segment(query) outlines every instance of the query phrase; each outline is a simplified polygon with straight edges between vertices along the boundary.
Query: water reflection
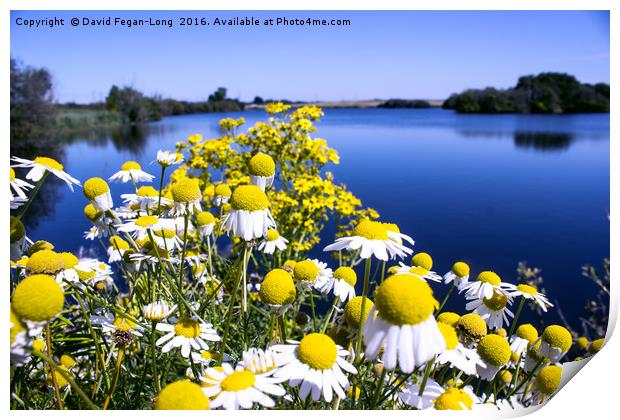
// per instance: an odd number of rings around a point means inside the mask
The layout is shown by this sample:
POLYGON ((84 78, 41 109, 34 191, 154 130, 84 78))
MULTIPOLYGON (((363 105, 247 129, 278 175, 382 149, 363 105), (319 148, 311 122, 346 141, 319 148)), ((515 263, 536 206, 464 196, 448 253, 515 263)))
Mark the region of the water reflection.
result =
MULTIPOLYGON (((497 139, 512 138, 515 147, 519 149, 530 149, 542 152, 558 151, 567 150, 577 139, 573 133, 533 131, 516 131, 512 132, 504 131, 472 130, 462 130, 458 132, 464 137, 478 139, 484 138, 489 139, 497 139)), ((595 139, 598 137, 594 136, 591 138, 595 139)))

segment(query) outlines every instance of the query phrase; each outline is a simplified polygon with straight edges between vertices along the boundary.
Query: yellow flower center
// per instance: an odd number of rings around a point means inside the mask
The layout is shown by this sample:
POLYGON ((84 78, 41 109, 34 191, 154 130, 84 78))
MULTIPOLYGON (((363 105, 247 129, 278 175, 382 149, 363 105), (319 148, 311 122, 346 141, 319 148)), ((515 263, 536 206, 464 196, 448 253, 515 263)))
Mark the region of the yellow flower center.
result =
POLYGON ((87 199, 92 200, 96 198, 109 192, 110 190, 108 185, 106 181, 101 178, 96 177, 88 179, 84 182, 83 189, 84 194, 87 199))
POLYGON ((36 157, 34 160, 35 163, 51 168, 55 170, 61 171, 64 169, 63 165, 54 159, 47 157, 36 157))
POLYGON ((172 187, 171 191, 173 199, 176 203, 187 203, 196 201, 201 199, 201 192, 199 187, 199 183, 197 179, 187 178, 183 178, 175 183, 172 187))
POLYGON ((400 233, 400 229, 399 228, 396 224, 392 223, 381 223, 384 225, 388 232, 400 233))
POLYGON ((484 337, 487 333, 487 326, 484 320, 479 314, 475 313, 468 313, 470 314, 463 315, 458 321, 455 326, 456 330, 467 338, 472 339, 476 341, 484 337))
POLYGON ((84 214, 90 221, 94 221, 98 219, 102 214, 102 212, 96 209, 93 205, 89 203, 89 204, 84 207, 84 214))
POLYGON ((14 170, 11 166, 10 169, 10 181, 14 181, 16 177, 16 175, 14 170))
POLYGON ((283 267, 289 268, 292 272, 297 262, 294 260, 287 260, 283 263, 283 267))
POLYGON ((32 345, 33 350, 36 350, 40 352, 44 352, 46 348, 46 345, 44 341, 40 339, 34 339, 32 345))
POLYGON ((73 268, 74 266, 78 264, 79 261, 77 257, 73 254, 69 252, 63 252, 59 254, 60 256, 63 260, 65 269, 73 268))
POLYGON ((409 275, 392 275, 386 279, 375 291, 375 304, 381 318, 389 323, 393 325, 415 325, 425 321, 431 316, 435 308, 434 299, 429 285, 424 281, 416 277, 409 275))
POLYGON ((437 410, 465 410, 463 409, 472 410, 473 400, 465 391, 458 388, 449 388, 434 400, 434 408, 437 410))
POLYGON ((63 354, 60 359, 60 361, 61 365, 68 369, 76 365, 76 361, 72 356, 65 354, 63 354))
POLYGON ((256 378, 253 372, 243 369, 245 370, 236 371, 228 375, 221 383, 221 387, 223 391, 234 392, 243 390, 251 387, 254 385, 256 378))
POLYGON ((539 336, 538 332, 535 327, 531 324, 522 324, 517 328, 515 333, 517 337, 527 340, 530 344, 537 340, 539 336))
POLYGON ((52 250, 54 249, 54 245, 49 242, 43 240, 39 240, 30 246, 30 247, 28 251, 29 255, 31 256, 35 253, 42 250, 52 250))
POLYGON ((559 386, 562 373, 562 369, 560 366, 552 365, 542 368, 536 378, 535 385, 539 392, 546 395, 551 395, 557 390, 559 386))
POLYGON ((16 314, 22 319, 28 320, 36 322, 49 321, 59 314, 63 307, 65 299, 64 293, 53 277, 43 274, 36 274, 28 277, 18 284, 13 294, 12 301, 12 307, 16 314))
MULTIPOLYGON (((68 370, 65 366, 61 365, 55 369, 54 374, 56 381, 57 384, 59 388, 62 388, 70 384, 69 383, 68 381, 65 377, 60 371, 61 371, 70 376, 72 376, 68 371, 68 370)), ((51 371, 48 375, 48 382, 51 386, 53 383, 52 375, 51 371)))
POLYGON ((296 263, 293 271, 295 279, 300 281, 313 282, 315 281, 319 273, 319 268, 313 261, 309 260, 304 260, 296 263))
POLYGON ((359 236, 371 240, 388 240, 388 231, 384 224, 378 222, 367 220, 363 220, 357 225, 353 231, 353 236, 359 236))
POLYGON ((494 311, 499 311, 503 310, 506 306, 508 302, 508 297, 503 293, 495 291, 492 297, 488 299, 483 297, 483 302, 486 307, 494 311))
POLYGON ((417 267, 421 267, 427 270, 431 270, 433 265, 433 261, 431 256, 427 253, 423 252, 419 253, 418 253, 413 256, 411 262, 412 266, 417 267))
POLYGON ((188 317, 185 317, 178 320, 174 327, 175 334, 178 336, 182 336, 188 338, 195 338, 201 335, 201 331, 200 326, 198 322, 188 317))
POLYGON ((437 317, 437 321, 449 325, 453 326, 458 322, 461 317, 457 313, 451 312, 441 312, 437 317))
POLYGON ((129 244, 124 240, 118 236, 111 236, 109 240, 110 246, 112 246, 116 251, 116 249, 123 250, 129 249, 129 244))
POLYGON ((10 242, 12 243, 16 242, 21 239, 25 236, 25 227, 19 219, 14 216, 10 216, 10 242))
POLYGON ((141 197, 159 197, 159 191, 154 188, 155 187, 149 186, 142 186, 140 187, 139 187, 136 194, 141 197))
POLYGON ((200 386, 187 380, 183 380, 169 384, 161 390, 155 401, 154 408, 158 410, 204 410, 209 409, 209 400, 204 393, 200 386))
POLYGON ((464 277, 469 275, 470 273, 470 269, 469 265, 463 262, 456 262, 452 267, 452 272, 458 277, 464 277))
POLYGON ((424 276, 428 274, 430 272, 426 268, 418 266, 414 266, 408 271, 412 274, 423 277, 424 276))
POLYGON ((136 170, 141 170, 141 167, 137 162, 133 161, 127 161, 121 166, 121 170, 123 171, 136 170))
POLYGON ((483 271, 478 275, 477 280, 483 283, 489 283, 489 284, 497 286, 501 283, 501 279, 500 278, 495 272, 491 271, 483 271))
POLYGON ((344 314, 347 324, 351 327, 355 329, 359 329, 360 323, 362 319, 366 320, 373 306, 373 302, 367 298, 362 298, 362 296, 356 296, 347 302, 344 308, 344 314), (362 316, 362 302, 364 302, 364 313, 362 316))
POLYGON ((600 338, 593 341, 592 342, 589 347, 589 352, 594 354, 599 352, 603 346, 604 344, 604 338, 600 338))
POLYGON ((544 329, 541 339, 553 347, 560 348, 563 352, 567 352, 572 345, 572 336, 570 332, 565 328, 559 325, 551 325, 544 329))
POLYGON ((214 223, 215 219, 213 215, 209 212, 208 211, 204 211, 197 214, 196 218, 196 222, 198 226, 206 226, 214 223))
POLYGON ((158 222, 158 218, 156 216, 152 216, 148 215, 149 216, 141 216, 139 217, 134 221, 135 225, 139 226, 143 228, 148 228, 154 225, 158 222))
POLYGON ((227 197, 231 197, 232 192, 230 188, 227 184, 220 183, 215 186, 214 194, 217 196, 227 197))
POLYGON ((333 274, 334 279, 342 280, 349 284, 350 286, 355 287, 357 280, 357 276, 355 272, 352 268, 346 266, 342 266, 337 269, 333 274))
POLYGON ((44 249, 33 254, 29 259, 26 266, 27 271, 34 274, 39 274, 43 273, 48 274, 55 274, 61 271, 65 268, 65 260, 57 253, 51 250, 44 249))
POLYGON ((116 318, 113 323, 113 326, 119 331, 126 332, 130 331, 136 327, 136 323, 128 319, 121 317, 116 317, 116 318))
POLYGON ((510 345, 506 339, 496 334, 488 334, 480 340, 477 349, 477 351, 482 360, 494 366, 503 366, 510 360, 511 354, 510 345))
POLYGON ((249 168, 250 174, 255 176, 270 177, 275 174, 275 164, 272 158, 268 155, 262 153, 258 153, 251 158, 249 164, 249 168))
POLYGON ((503 369, 498 374, 501 380, 506 384, 508 384, 512 382, 513 376, 511 372, 507 370, 503 369))
POLYGON ((269 229, 267 231, 267 240, 269 241, 273 241, 277 240, 280 236, 278 231, 277 230, 269 229))
POLYGON ((269 206, 269 201, 266 195, 258 186, 252 185, 243 185, 236 188, 232 195, 230 203, 233 209, 238 210, 244 210, 252 212, 267 209, 269 206))
POLYGON ((273 269, 264 278, 259 291, 259 297, 261 301, 267 304, 280 306, 291 303, 295 300, 296 294, 295 285, 289 272, 282 269, 273 269))
POLYGON ((444 338, 446 342, 446 349, 451 350, 455 349, 459 343, 456 331, 451 325, 446 324, 442 322, 438 322, 438 327, 444 338))
POLYGON ((520 284, 518 285, 517 286, 517 290, 523 293, 535 296, 538 294, 537 288, 530 285, 524 284, 520 284))
POLYGON ((75 269, 78 275, 79 279, 83 282, 87 281, 95 277, 96 273, 95 270, 83 271, 84 270, 75 269))
POLYGON ((302 339, 297 349, 297 355, 300 361, 313 369, 320 370, 327 370, 332 368, 337 358, 337 348, 335 342, 327 335, 319 333, 311 333, 302 339))
POLYGON ((175 237, 176 236, 176 232, 175 230, 167 229, 163 229, 161 230, 157 230, 152 233, 156 236, 167 239, 171 239, 175 237))

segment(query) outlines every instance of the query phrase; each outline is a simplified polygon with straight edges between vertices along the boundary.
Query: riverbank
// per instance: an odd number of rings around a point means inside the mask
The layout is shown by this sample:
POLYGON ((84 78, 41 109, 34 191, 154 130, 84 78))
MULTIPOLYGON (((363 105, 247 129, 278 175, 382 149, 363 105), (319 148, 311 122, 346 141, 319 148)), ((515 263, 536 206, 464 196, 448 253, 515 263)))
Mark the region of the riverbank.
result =
MULTIPOLYGON (((323 101, 301 102, 290 103, 291 107, 296 108, 304 106, 316 106, 329 109, 356 109, 379 108, 389 100, 372 99, 374 100, 352 100, 330 101, 323 101)), ((442 99, 429 99, 423 100, 429 103, 430 107, 435 108, 439 108, 443 106, 444 100, 442 99)), ((266 104, 256 104, 252 103, 245 106, 245 109, 264 109, 266 104)))

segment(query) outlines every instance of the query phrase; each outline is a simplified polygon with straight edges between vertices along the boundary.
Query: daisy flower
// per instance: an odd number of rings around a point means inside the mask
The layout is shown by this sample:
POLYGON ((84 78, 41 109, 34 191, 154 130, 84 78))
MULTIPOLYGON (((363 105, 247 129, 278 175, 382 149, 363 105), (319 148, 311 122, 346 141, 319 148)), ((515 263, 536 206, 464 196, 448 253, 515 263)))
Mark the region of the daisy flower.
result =
POLYGON ((360 250, 360 258, 367 259, 373 255, 380 260, 386 261, 390 258, 403 257, 412 253, 411 249, 391 239, 389 232, 385 225, 379 222, 367 220, 363 220, 354 229, 351 236, 336 239, 335 243, 324 248, 323 251, 339 251, 344 249, 351 250, 360 250))
POLYGON ((224 183, 220 183, 214 186, 214 199, 216 206, 220 206, 228 203, 232 195, 232 191, 228 185, 224 183))
POLYGON ((170 251, 177 249, 181 249, 183 245, 183 241, 177 236, 177 231, 172 229, 163 229, 159 230, 154 230, 152 234, 153 235, 153 239, 158 247, 170 251))
POLYGON ((266 254, 273 254, 276 248, 281 251, 285 250, 289 241, 285 238, 281 236, 277 230, 273 229, 268 229, 266 233, 265 238, 258 246, 258 250, 266 254))
POLYGON ((212 234, 215 226, 216 220, 214 216, 208 211, 197 213, 196 218, 196 223, 199 234, 204 237, 212 234))
POLYGON ((179 153, 170 151, 166 151, 158 150, 156 160, 163 168, 168 167, 183 162, 183 155, 179 153))
POLYGON ((293 277, 300 285, 303 290, 310 290, 313 286, 318 290, 325 287, 325 285, 332 279, 332 269, 327 268, 327 264, 316 259, 311 260, 307 259, 308 260, 301 261, 296 264, 293 270, 293 277))
POLYGON ((162 219, 152 215, 147 215, 143 216, 140 216, 133 220, 130 220, 121 225, 117 226, 117 231, 129 233, 136 239, 141 240, 147 237, 149 230, 152 232, 164 230, 171 230, 175 229, 175 225, 174 220, 168 219, 162 219))
POLYGON ((473 296, 468 298, 469 302, 466 305, 466 311, 472 311, 480 315, 491 329, 498 329, 502 328, 504 324, 509 325, 510 323, 509 318, 513 318, 514 314, 506 307, 512 303, 512 298, 508 295, 502 292, 494 291, 491 298, 484 297, 480 298, 473 296))
POLYGON ((364 325, 363 339, 366 346, 365 355, 370 359, 375 359, 383 345, 383 362, 386 369, 391 370, 396 369, 397 363, 403 373, 411 373, 415 367, 423 364, 445 349, 446 343, 433 315, 436 303, 431 289, 427 283, 417 277, 410 275, 397 274, 388 277, 377 288, 374 294, 375 304, 364 325))
POLYGON ((106 181, 101 178, 93 177, 84 182, 83 192, 85 196, 96 209, 102 212, 105 212, 113 208, 113 201, 109 187, 106 181))
POLYGON ((357 374, 357 369, 345 359, 351 353, 339 346, 327 335, 319 333, 312 333, 307 335, 299 342, 289 341, 290 344, 275 345, 270 348, 277 354, 277 359, 280 366, 274 374, 275 379, 288 380, 290 386, 295 387, 300 386, 299 393, 300 399, 305 400, 310 394, 313 401, 318 401, 322 397, 327 402, 331 402, 334 392, 341 400, 346 398, 345 392, 349 386, 349 382, 343 371, 353 374, 357 374))
POLYGON ((408 244, 414 245, 415 241, 411 237, 407 235, 402 233, 397 225, 393 223, 382 223, 385 227, 388 233, 388 237, 397 243, 402 244, 404 240, 410 243, 408 244))
POLYGON ((15 197, 10 200, 10 209, 12 210, 17 209, 23 205, 28 201, 28 199, 19 197, 15 197))
POLYGON ((281 269, 274 269, 265 275, 259 291, 259 299, 264 303, 268 305, 274 310, 282 314, 294 301, 296 297, 296 288, 290 273, 281 269))
POLYGON ((421 252, 414 255, 411 261, 411 266, 407 266, 401 262, 399 263, 400 267, 396 272, 400 274, 411 274, 426 280, 431 280, 437 282, 441 282, 442 278, 441 276, 431 270, 433 265, 433 261, 431 257, 428 253, 421 252))
POLYGON ((202 211, 200 203, 202 196, 199 186, 199 182, 197 179, 187 178, 183 178, 172 185, 171 192, 174 202, 173 213, 176 215, 184 215, 202 211))
POLYGON ((333 292, 336 297, 342 302, 348 301, 356 296, 355 287, 357 280, 357 276, 354 270, 349 267, 343 266, 338 268, 328 280, 318 287, 318 290, 326 294, 333 292))
POLYGON ((176 305, 170 306, 166 301, 160 300, 143 306, 142 311, 143 315, 146 320, 159 322, 166 318, 173 313, 177 306, 176 305))
POLYGON ((475 297, 480 298, 484 297, 488 299, 493 297, 494 292, 504 293, 513 289, 515 286, 509 283, 502 282, 500 277, 495 273, 491 271, 483 271, 478 276, 475 281, 465 284, 459 289, 459 293, 464 291, 467 298, 475 297))
POLYGON ((533 286, 526 284, 520 284, 516 286, 514 291, 510 292, 510 296, 513 297, 521 296, 526 299, 533 300, 545 313, 548 308, 553 306, 544 294, 538 292, 537 288, 533 286))
POLYGON ((130 248, 130 244, 118 236, 114 235, 109 238, 109 242, 110 246, 107 249, 107 253, 109 257, 108 262, 110 263, 119 261, 123 260, 123 256, 130 248))
POLYGON ((538 341, 540 342, 540 347, 537 354, 549 359, 553 363, 557 362, 571 349, 573 338, 570 332, 566 328, 559 325, 553 325, 546 327, 538 341))
POLYGON ((249 164, 250 181, 252 185, 256 185, 263 191, 268 187, 270 187, 273 183, 275 175, 275 163, 269 155, 261 153, 258 153, 250 159, 249 164))
POLYGON ((242 353, 242 359, 239 363, 238 366, 242 367, 256 374, 261 374, 269 372, 277 367, 276 358, 277 360, 277 355, 273 350, 269 348, 265 350, 254 348, 250 348, 242 353))
POLYGON ((251 409, 255 403, 265 407, 270 408, 275 406, 275 401, 268 395, 283 396, 287 393, 278 383, 279 381, 266 374, 258 375, 253 372, 242 367, 234 369, 228 364, 224 363, 221 370, 210 368, 205 371, 205 376, 201 378, 203 385, 202 391, 211 399, 211 408, 216 408, 221 407, 228 410, 235 409, 251 409))
POLYGON ((269 228, 275 228, 276 224, 269 209, 270 202, 264 192, 258 187, 254 185, 241 185, 236 188, 231 197, 230 203, 231 207, 230 211, 223 217, 222 224, 223 230, 235 237, 240 237, 247 241, 260 238, 264 236, 269 228))
POLYGON ((10 361, 11 365, 21 366, 29 361, 30 357, 28 349, 32 346, 32 339, 28 334, 28 328, 19 318, 10 305, 10 361))
POLYGON ((447 364, 460 370, 469 375, 475 375, 477 366, 485 367, 485 363, 480 358, 475 350, 466 348, 458 341, 458 337, 455 329, 450 325, 438 322, 438 326, 446 342, 446 348, 437 356, 436 361, 437 364, 447 364))
POLYGON ((42 249, 31 254, 26 264, 26 270, 28 274, 47 274, 56 277, 65 269, 65 261, 61 255, 50 249, 42 249))
POLYGON ((521 324, 516 330, 514 335, 510 339, 510 343, 511 351, 518 354, 518 355, 522 355, 528 348, 532 344, 538 340, 539 336, 538 332, 535 327, 531 324, 521 324))
POLYGON ((123 333, 128 333, 142 338, 144 328, 132 320, 122 316, 116 316, 112 315, 106 316, 98 315, 90 317, 91 323, 95 325, 99 325, 103 333, 107 335, 112 335, 118 332, 123 333))
POLYGON ((345 321, 355 335, 359 330, 360 324, 362 321, 367 319, 374 305, 374 304, 370 299, 357 296, 348 301, 344 306, 343 315, 345 321), (362 315, 362 302, 364 302, 364 312, 362 315))
POLYGON ((126 206, 128 206, 130 211, 133 211, 135 206, 137 206, 143 210, 156 208, 159 205, 160 201, 162 206, 168 206, 172 204, 172 201, 162 195, 160 200, 160 192, 151 186, 140 186, 137 190, 135 194, 121 194, 121 198, 126 206))
POLYGON ((475 404, 480 404, 480 400, 473 392, 472 388, 469 385, 463 388, 451 387, 445 389, 432 379, 428 379, 422 393, 420 393, 421 384, 413 384, 408 386, 405 391, 399 392, 399 397, 404 404, 423 410, 432 408, 436 410, 472 410, 475 404))
POLYGON ((464 286, 469 282, 470 269, 469 265, 464 262, 455 262, 450 271, 443 276, 444 282, 446 284, 453 283, 458 289, 464 286))
POLYGON ((479 341, 477 348, 477 352, 484 365, 477 365, 476 369, 479 376, 482 380, 492 381, 501 368, 507 364, 510 361, 511 355, 510 345, 506 339, 496 334, 488 334, 479 341))
POLYGON ((18 163, 12 167, 30 168, 30 171, 26 175, 26 179, 36 182, 40 181, 46 172, 51 173, 66 183, 73 192, 73 185, 80 185, 79 181, 71 176, 63 170, 64 168, 62 164, 51 158, 47 157, 36 157, 33 161, 13 156, 11 160, 18 163))
POLYGON ((126 183, 131 181, 136 182, 152 182, 154 176, 142 171, 141 165, 134 161, 127 161, 121 166, 121 170, 117 172, 109 178, 109 182, 117 182, 126 183))
POLYGON ((558 365, 550 365, 542 368, 537 375, 534 382, 533 397, 536 402, 540 404, 551 398, 559 388, 562 375, 562 367, 558 365))
POLYGON ((162 352, 166 353, 177 347, 181 347, 181 355, 187 359, 190 355, 190 349, 198 350, 210 350, 206 341, 218 341, 221 339, 211 324, 197 321, 195 317, 190 317, 186 316, 179 319, 171 318, 169 323, 157 323, 156 329, 167 334, 157 340, 156 345, 163 345, 162 352))
POLYGON ((34 186, 20 179, 16 178, 16 174, 13 168, 10 166, 10 186, 12 189, 10 196, 10 201, 14 201, 15 197, 12 191, 14 191, 17 196, 22 199, 27 200, 27 197, 24 191, 31 188, 34 188, 34 186))
POLYGON ((60 286, 53 277, 45 274, 35 274, 27 277, 16 286, 11 299, 11 307, 17 317, 29 328, 37 329, 53 319, 62 311, 65 300, 64 292, 60 286))
POLYGON ((181 380, 169 384, 164 387, 157 396, 153 407, 157 410, 205 410, 209 409, 209 399, 203 392, 200 386, 188 380, 181 380))

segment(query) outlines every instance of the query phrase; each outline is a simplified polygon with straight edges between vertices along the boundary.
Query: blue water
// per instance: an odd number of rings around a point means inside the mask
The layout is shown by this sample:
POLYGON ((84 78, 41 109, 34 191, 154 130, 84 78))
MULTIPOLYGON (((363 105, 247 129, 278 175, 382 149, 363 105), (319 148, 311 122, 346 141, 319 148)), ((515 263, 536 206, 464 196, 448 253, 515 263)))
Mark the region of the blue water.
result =
MULTIPOLYGON (((474 272, 491 268, 508 281, 515 281, 517 262, 523 260, 542 269, 546 290, 552 301, 558 300, 567 318, 577 326, 585 299, 596 292, 595 286, 581 275, 581 266, 587 263, 598 265, 609 253, 609 204, 610 172, 609 114, 547 116, 521 115, 461 115, 438 109, 408 110, 365 109, 361 110, 326 110, 316 134, 340 152, 341 163, 328 168, 366 204, 378 210, 383 220, 397 223, 402 231, 414 237, 417 251, 428 251, 434 258, 436 270, 443 275, 457 259, 469 262, 474 272)), ((265 117, 262 111, 248 111, 241 113, 193 115, 170 117, 144 127, 139 133, 91 134, 76 138, 60 152, 66 171, 82 181, 93 176, 110 177, 125 160, 138 160, 146 170, 158 176, 158 165, 149 165, 158 149, 172 149, 175 143, 190 134, 201 133, 207 138, 219 135, 217 122, 222 118, 244 116, 248 126, 265 117)), ((79 238, 90 226, 81 213, 86 201, 79 190, 72 194, 64 185, 48 186, 48 213, 33 219, 28 233, 31 238, 51 240, 59 249, 77 252, 78 244, 88 247, 93 245, 79 238)), ((128 185, 112 185, 114 198, 131 189, 128 185)), ((327 229, 320 248, 333 240, 333 231, 327 229)), ((463 311, 462 300, 456 300, 451 308, 463 311)), ((550 319, 557 320, 556 312, 551 312, 550 319)), ((317 252, 324 260, 328 255, 317 252)))

